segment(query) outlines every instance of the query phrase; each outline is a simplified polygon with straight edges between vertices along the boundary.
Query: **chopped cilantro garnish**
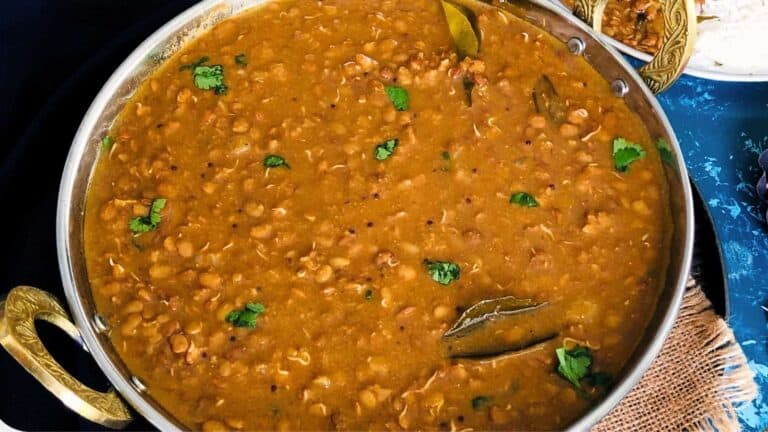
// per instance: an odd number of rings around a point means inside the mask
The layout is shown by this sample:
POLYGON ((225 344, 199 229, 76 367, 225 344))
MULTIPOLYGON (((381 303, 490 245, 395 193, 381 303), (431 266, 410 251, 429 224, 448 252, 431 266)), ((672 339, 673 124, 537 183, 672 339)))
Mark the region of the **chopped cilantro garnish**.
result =
POLYGON ((537 201, 531 194, 524 192, 518 192, 511 195, 509 202, 512 203, 517 204, 524 207, 537 207, 540 205, 537 201))
POLYGON ((107 151, 111 150, 112 147, 114 143, 114 139, 111 136, 107 135, 105 136, 104 136, 101 142, 102 148, 103 150, 107 151))
POLYGON ((182 65, 179 70, 181 71, 188 70, 192 70, 194 85, 198 88, 204 90, 213 90, 218 95, 223 95, 227 93, 228 88, 224 82, 224 74, 222 65, 205 65, 210 58, 204 56, 195 62, 190 64, 182 65))
POLYGON ((400 141, 396 138, 392 138, 394 139, 389 139, 376 146, 374 152, 374 156, 377 160, 382 161, 388 159, 393 153, 400 141))
POLYGON ((213 90, 218 95, 223 95, 227 93, 227 87, 224 81, 223 66, 219 65, 206 66, 202 65, 200 66, 196 66, 193 70, 194 83, 197 88, 205 90, 213 90))
POLYGON ((451 165, 451 157, 449 152, 448 151, 444 151, 441 153, 441 157, 443 161, 440 168, 440 171, 445 172, 446 172, 450 171, 451 165))
POLYGON ((247 303, 242 310, 234 310, 228 313, 225 318, 226 322, 233 324, 236 327, 241 327, 254 328, 256 325, 256 320, 260 315, 264 313, 266 309, 264 305, 260 303, 247 303))
POLYGON ((491 401, 491 398, 487 396, 475 396, 471 401, 471 405, 474 411, 475 410, 479 410, 489 405, 491 401))
POLYGON ((240 66, 247 66, 247 64, 248 64, 246 55, 243 53, 236 55, 234 58, 236 64, 240 66))
POLYGON ((626 138, 618 137, 613 142, 613 156, 616 170, 620 172, 624 172, 628 169, 629 165, 636 161, 644 158, 646 153, 641 146, 625 139, 626 138))
POLYGON ((675 165, 675 159, 670 145, 664 137, 659 137, 656 142, 656 146, 659 152, 662 161, 667 164, 674 167, 675 165))
POLYGON ((406 111, 409 107, 409 96, 408 91, 404 88, 397 86, 386 86, 385 91, 390 100, 397 111, 406 111))
POLYGON ((285 159, 281 156, 273 154, 270 154, 264 158, 263 163, 264 167, 270 168, 274 168, 283 166, 286 168, 290 169, 290 166, 285 159))
POLYGON ((373 299, 373 290, 371 289, 367 289, 364 294, 364 298, 369 301, 373 299))
POLYGON ((433 280, 443 285, 447 285, 460 278, 460 266, 455 263, 447 261, 432 261, 426 258, 423 262, 426 267, 429 274, 433 280))
POLYGON ((157 198, 152 201, 148 215, 136 217, 129 221, 129 229, 136 235, 155 230, 158 226, 162 219, 161 210, 166 206, 166 199, 162 198, 157 198))
POLYGON ((592 354, 587 347, 577 346, 569 350, 563 347, 555 349, 559 364, 557 370, 562 376, 573 384, 576 388, 581 389, 580 380, 586 377, 589 373, 589 368, 592 362, 592 354))

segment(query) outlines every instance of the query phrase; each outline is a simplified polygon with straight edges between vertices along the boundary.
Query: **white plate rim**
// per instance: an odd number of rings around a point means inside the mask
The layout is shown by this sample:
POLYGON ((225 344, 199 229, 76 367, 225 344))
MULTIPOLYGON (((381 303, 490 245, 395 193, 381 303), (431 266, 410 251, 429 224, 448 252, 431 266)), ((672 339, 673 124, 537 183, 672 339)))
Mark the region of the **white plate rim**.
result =
MULTIPOLYGON (((747 74, 719 72, 707 69, 702 69, 691 66, 687 66, 682 73, 697 77, 711 80, 733 82, 764 82, 768 81, 768 74, 747 74)), ((647 62, 651 61, 652 57, 650 54, 640 51, 603 34, 601 37, 616 48, 624 53, 641 60, 647 62)))

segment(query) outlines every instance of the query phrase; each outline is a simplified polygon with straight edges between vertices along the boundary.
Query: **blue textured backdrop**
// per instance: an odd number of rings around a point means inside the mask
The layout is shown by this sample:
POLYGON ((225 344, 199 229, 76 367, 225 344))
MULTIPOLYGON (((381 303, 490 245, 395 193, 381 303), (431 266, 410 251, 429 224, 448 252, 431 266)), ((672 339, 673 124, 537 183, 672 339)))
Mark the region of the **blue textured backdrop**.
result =
POLYGON ((760 394, 754 402, 740 407, 738 413, 742 426, 749 431, 764 431, 768 426, 768 317, 760 306, 768 303, 768 228, 764 219, 765 211, 756 194, 755 185, 760 175, 757 159, 761 151, 768 148, 768 84, 748 83, 721 83, 689 77, 684 77, 659 98, 669 117, 680 141, 690 173, 701 192, 712 214, 724 257, 730 304, 730 323, 743 347, 760 388, 760 394))

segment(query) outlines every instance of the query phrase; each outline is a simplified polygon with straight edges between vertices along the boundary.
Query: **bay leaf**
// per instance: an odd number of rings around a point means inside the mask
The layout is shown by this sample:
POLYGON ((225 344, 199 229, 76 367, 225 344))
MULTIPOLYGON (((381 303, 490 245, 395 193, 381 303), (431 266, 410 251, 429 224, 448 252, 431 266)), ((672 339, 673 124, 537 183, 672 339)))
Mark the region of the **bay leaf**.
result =
POLYGON ((464 311, 455 323, 442 337, 446 338, 462 336, 476 327, 489 320, 503 316, 507 316, 525 312, 530 312, 540 307, 545 307, 547 303, 539 304, 530 299, 521 299, 511 296, 480 301, 464 311))
POLYGON ((473 23, 475 17, 471 10, 459 5, 443 0, 441 2, 448 25, 450 33, 454 41, 458 55, 460 60, 466 57, 477 57, 480 45, 480 40, 473 23))
POLYGON ((544 115, 549 120, 553 122, 558 126, 564 122, 566 116, 564 103, 557 92, 553 84, 547 75, 542 75, 536 83, 533 90, 533 100, 537 112, 544 115))

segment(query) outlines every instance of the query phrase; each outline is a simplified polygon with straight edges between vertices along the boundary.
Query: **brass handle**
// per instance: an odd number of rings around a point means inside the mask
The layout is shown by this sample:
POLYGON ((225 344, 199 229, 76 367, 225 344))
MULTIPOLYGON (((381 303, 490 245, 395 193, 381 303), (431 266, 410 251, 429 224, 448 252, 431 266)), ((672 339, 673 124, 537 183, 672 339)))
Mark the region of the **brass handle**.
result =
MULTIPOLYGON (((664 32, 661 46, 649 63, 639 69, 640 74, 645 82, 652 91, 657 94, 668 88, 682 73, 691 55, 696 35, 696 29, 697 21, 694 0, 661 0, 664 19, 664 32)), ((601 32, 602 20, 607 0, 574 0, 573 13, 593 28, 597 33, 601 32)))
POLYGON ((105 393, 98 392, 84 385, 63 369, 59 363, 54 360, 39 338, 33 321, 40 319, 50 322, 64 331, 75 340, 82 343, 79 330, 70 320, 61 303, 53 296, 39 289, 28 286, 19 286, 12 289, 4 300, 0 300, 0 344, 33 376, 69 408, 91 421, 112 428, 121 428, 128 424, 132 419, 127 407, 112 389, 105 393))

